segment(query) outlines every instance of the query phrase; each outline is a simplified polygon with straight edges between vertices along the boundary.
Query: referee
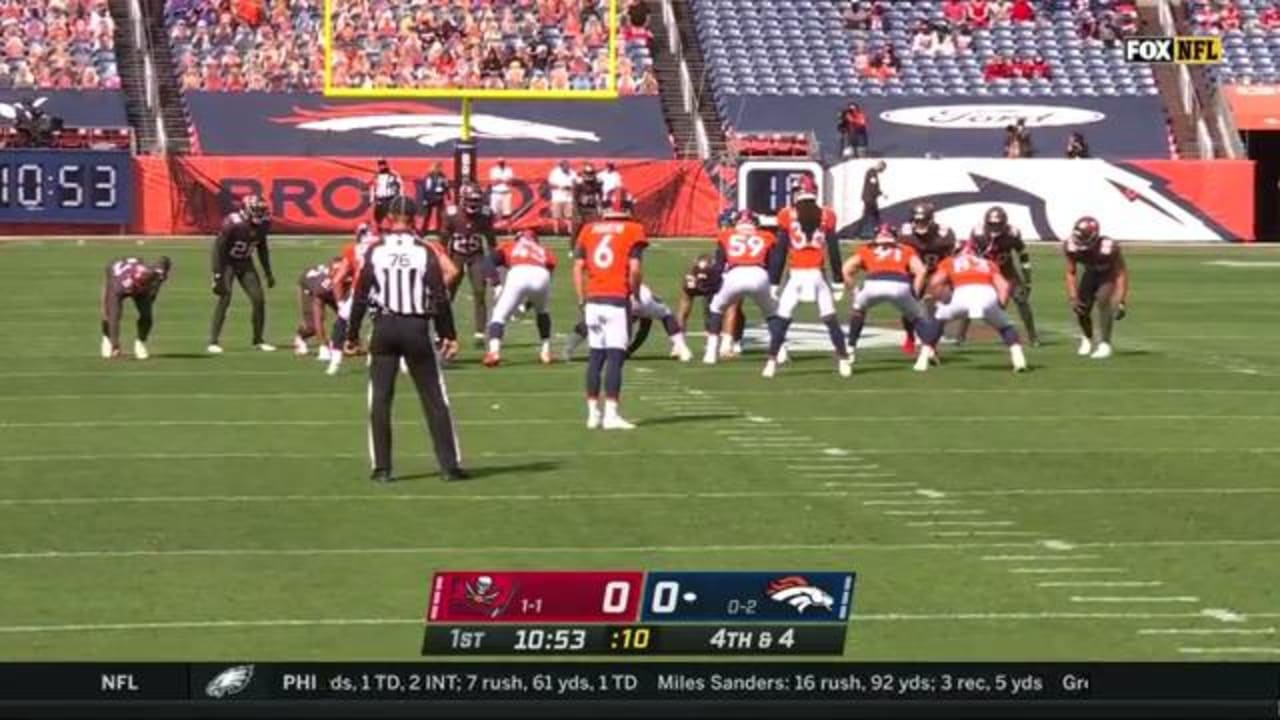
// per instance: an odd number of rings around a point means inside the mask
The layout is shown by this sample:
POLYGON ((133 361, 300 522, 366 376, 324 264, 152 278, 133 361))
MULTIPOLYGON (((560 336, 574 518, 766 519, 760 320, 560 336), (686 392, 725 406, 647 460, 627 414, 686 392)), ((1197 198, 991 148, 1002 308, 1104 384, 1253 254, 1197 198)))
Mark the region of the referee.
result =
POLYGON ((374 211, 375 226, 382 230, 384 221, 387 217, 390 202, 395 198, 400 197, 404 188, 401 176, 390 169, 388 162, 385 158, 379 158, 377 162, 377 171, 369 187, 370 201, 374 211))
POLYGON ((440 364, 432 339, 430 324, 433 320, 440 337, 440 355, 451 360, 458 348, 447 286, 448 276, 457 272, 451 261, 419 239, 413 230, 416 206, 403 195, 387 202, 387 218, 391 226, 369 250, 355 288, 346 344, 349 352, 358 347, 361 323, 371 301, 376 307, 369 350, 371 356, 369 388, 371 481, 383 483, 391 480, 392 403, 398 368, 403 357, 420 399, 444 481, 466 479, 440 364))

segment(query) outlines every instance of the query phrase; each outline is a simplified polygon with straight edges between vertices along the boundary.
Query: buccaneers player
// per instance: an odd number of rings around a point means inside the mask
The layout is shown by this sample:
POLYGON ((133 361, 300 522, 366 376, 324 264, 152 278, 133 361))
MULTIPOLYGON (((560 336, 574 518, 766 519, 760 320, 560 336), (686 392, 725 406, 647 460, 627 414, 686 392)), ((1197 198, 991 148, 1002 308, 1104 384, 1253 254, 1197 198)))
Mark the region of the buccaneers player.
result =
MULTIPOLYGON (((928 203, 919 203, 912 208, 911 221, 903 225, 900 234, 905 244, 912 246, 924 263, 930 278, 934 273, 942 260, 956 251, 956 236, 950 227, 936 223, 934 206, 928 203)), ((915 354, 915 337, 913 324, 905 318, 902 325, 907 332, 907 336, 903 346, 903 352, 907 354, 915 354)), ((926 310, 931 313, 934 304, 931 298, 926 297, 924 301, 926 310)))
MULTIPOLYGON (((1007 214, 1001 206, 993 206, 985 212, 983 224, 973 229, 969 239, 980 255, 994 261, 1010 285, 1012 298, 1022 321, 1029 341, 1034 346, 1039 346, 1039 341, 1032 308, 1029 298, 1031 290, 1031 260, 1020 231, 1009 224, 1007 214)), ((961 318, 958 322, 957 340, 963 341, 966 337, 969 324, 968 318, 961 318)))
POLYGON ((459 193, 459 207, 452 209, 446 216, 444 236, 449 256, 461 273, 449 287, 452 301, 461 285, 462 274, 468 278, 473 297, 474 323, 474 340, 479 347, 484 345, 487 311, 485 257, 496 246, 496 235, 492 211, 486 204, 480 187, 471 181, 461 187, 459 193))
POLYGON ((1069 302, 1081 328, 1081 340, 1077 354, 1095 359, 1106 359, 1112 356, 1111 341, 1114 321, 1124 318, 1129 284, 1128 270, 1118 242, 1101 234, 1099 222, 1094 217, 1084 216, 1075 223, 1071 236, 1066 239, 1063 246, 1066 263, 1065 279, 1069 302), (1096 304, 1097 309, 1098 331, 1095 336, 1093 311, 1096 304), (1078 266, 1083 266, 1083 274, 1078 271, 1078 266))

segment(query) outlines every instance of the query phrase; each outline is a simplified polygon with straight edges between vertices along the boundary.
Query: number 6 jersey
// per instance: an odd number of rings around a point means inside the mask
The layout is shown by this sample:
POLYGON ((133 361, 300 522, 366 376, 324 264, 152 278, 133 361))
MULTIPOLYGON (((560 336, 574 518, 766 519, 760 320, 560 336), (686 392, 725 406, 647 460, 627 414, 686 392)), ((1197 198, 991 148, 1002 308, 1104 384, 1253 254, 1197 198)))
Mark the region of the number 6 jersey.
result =
POLYGON ((648 242, 642 223, 629 219, 604 219, 591 221, 582 227, 578 236, 575 257, 583 261, 586 269, 586 293, 588 302, 626 303, 631 293, 630 282, 630 258, 640 258, 648 242))

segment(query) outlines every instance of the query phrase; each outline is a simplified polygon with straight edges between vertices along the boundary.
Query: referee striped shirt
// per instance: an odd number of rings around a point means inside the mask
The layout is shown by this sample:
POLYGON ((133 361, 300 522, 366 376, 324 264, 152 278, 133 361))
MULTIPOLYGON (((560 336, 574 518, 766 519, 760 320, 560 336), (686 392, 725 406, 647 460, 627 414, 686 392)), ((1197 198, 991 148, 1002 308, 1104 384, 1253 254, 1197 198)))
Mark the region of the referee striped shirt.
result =
POLYGON ((433 317, 440 336, 450 340, 455 337, 448 292, 445 286, 442 267, 436 253, 412 232, 396 231, 383 234, 381 240, 369 249, 356 285, 348 336, 357 337, 359 325, 370 304, 377 306, 379 314, 404 317, 433 317))

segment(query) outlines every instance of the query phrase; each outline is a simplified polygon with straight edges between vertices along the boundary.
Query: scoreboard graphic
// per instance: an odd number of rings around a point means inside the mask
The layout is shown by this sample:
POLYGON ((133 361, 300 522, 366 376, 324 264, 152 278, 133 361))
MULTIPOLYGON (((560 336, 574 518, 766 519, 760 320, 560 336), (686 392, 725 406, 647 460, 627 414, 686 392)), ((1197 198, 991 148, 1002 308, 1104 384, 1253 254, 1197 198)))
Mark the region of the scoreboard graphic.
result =
POLYGON ((842 655, 853 604, 855 572, 809 571, 642 572, 638 571, 494 571, 442 571, 433 576, 422 655, 611 655, 624 654, 687 655, 842 655))

